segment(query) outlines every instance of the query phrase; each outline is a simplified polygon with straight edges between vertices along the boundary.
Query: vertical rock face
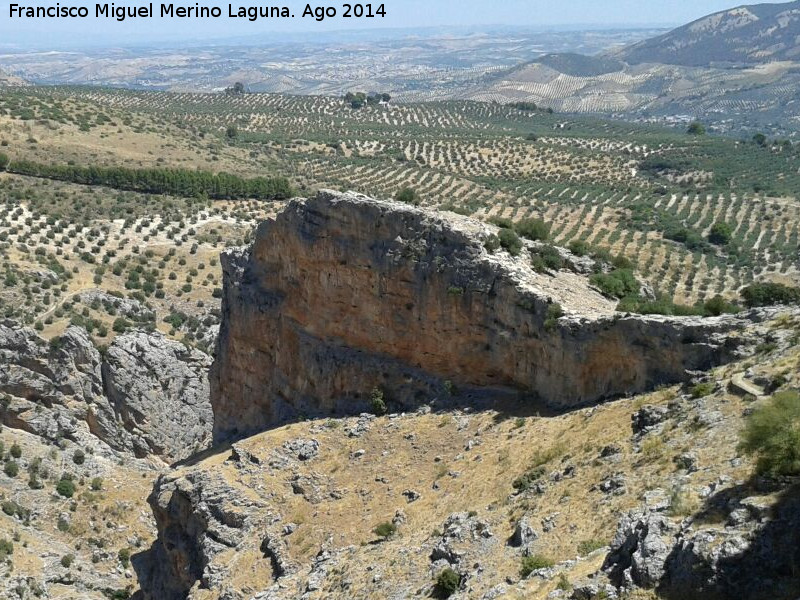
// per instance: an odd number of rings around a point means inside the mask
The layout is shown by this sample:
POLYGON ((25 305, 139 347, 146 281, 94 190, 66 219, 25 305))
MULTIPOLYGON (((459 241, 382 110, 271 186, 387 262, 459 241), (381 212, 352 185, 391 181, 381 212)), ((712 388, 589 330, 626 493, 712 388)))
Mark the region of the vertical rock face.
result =
POLYGON ((205 448, 209 443, 213 416, 210 406, 207 373, 211 363, 210 357, 196 350, 190 350, 181 344, 158 334, 149 334, 138 332, 119 337, 110 347, 102 367, 106 394, 124 428, 130 435, 130 443, 134 452, 140 456, 151 454, 177 459, 184 458, 205 448))
POLYGON ((555 407, 566 408, 685 379, 687 370, 705 369, 728 360, 733 349, 723 334, 740 324, 735 320, 621 316, 580 276, 564 272, 544 276, 533 272, 527 250, 515 258, 502 251, 492 254, 484 248, 484 240, 497 229, 463 217, 430 212, 394 202, 377 201, 354 193, 321 192, 313 199, 293 201, 275 220, 261 223, 251 247, 223 254, 224 283, 223 318, 211 379, 215 440, 255 432, 291 416, 361 410, 375 387, 400 406, 444 396, 446 383, 483 388, 509 388, 523 391, 555 407), (566 315, 555 321, 550 306, 558 302, 566 315))
POLYGON ((207 446, 210 441, 212 416, 207 375, 210 357, 157 334, 131 332, 116 338, 103 358, 85 331, 73 326, 49 344, 30 329, 6 322, 0 324, 0 421, 53 441, 65 437, 82 444, 90 444, 94 435, 115 450, 132 453, 139 457, 157 456, 167 461, 180 460, 207 446))

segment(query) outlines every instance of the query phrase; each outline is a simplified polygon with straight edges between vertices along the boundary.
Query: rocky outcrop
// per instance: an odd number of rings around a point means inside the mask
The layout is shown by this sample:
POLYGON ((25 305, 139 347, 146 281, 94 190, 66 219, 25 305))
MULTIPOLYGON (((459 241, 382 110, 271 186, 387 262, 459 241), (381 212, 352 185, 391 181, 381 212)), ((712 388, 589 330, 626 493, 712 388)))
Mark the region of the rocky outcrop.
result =
POLYGON ((377 201, 354 193, 321 192, 313 199, 293 201, 275 220, 260 224, 251 247, 223 254, 224 281, 223 318, 211 380, 217 441, 258 431, 287 418, 340 411, 350 413, 366 408, 372 390, 380 389, 388 403, 403 407, 447 397, 451 382, 461 389, 518 389, 557 408, 568 408, 687 379, 687 370, 703 370, 731 359, 737 342, 725 334, 742 323, 731 317, 714 319, 625 316, 613 313, 613 306, 588 285, 586 277, 572 273, 536 274, 526 249, 516 258, 503 251, 489 252, 483 243, 497 228, 456 215, 448 216, 394 202, 377 201), (566 315, 558 319, 555 303, 566 315))
POLYGON ((130 437, 130 446, 139 457, 151 454, 176 459, 184 458, 205 448, 209 445, 213 418, 209 400, 209 388, 207 373, 211 363, 210 357, 158 334, 148 334, 139 332, 120 337, 109 347, 102 369, 106 394, 114 409, 114 413, 130 437))
MULTIPOLYGON (((800 584, 796 569, 800 536, 800 501, 794 488, 780 493, 778 502, 773 505, 757 498, 739 497, 745 489, 733 487, 722 491, 710 499, 704 513, 698 518, 679 522, 663 513, 664 507, 640 509, 623 516, 601 572, 594 577, 594 585, 612 585, 622 596, 638 588, 656 590, 659 597, 671 600, 723 600, 734 597, 749 600, 781 599, 795 600, 800 584), (706 523, 711 515, 722 524, 706 523)), ((576 593, 573 598, 578 599, 582 594, 576 593)))
POLYGON ((245 533, 253 533, 248 513, 254 512, 252 503, 237 496, 235 490, 214 474, 191 471, 183 475, 163 475, 158 479, 148 500, 152 508, 159 531, 159 539, 150 551, 150 556, 137 567, 139 581, 148 598, 163 600, 183 600, 198 580, 204 588, 214 587, 228 575, 209 566, 215 556, 227 549, 237 549, 245 539, 252 541, 245 533))
POLYGON ((51 441, 67 438, 88 447, 98 438, 114 450, 132 453, 139 457, 156 456, 168 461, 180 460, 209 445, 212 419, 206 374, 210 361, 209 357, 155 333, 133 332, 117 337, 102 357, 83 328, 72 327, 49 343, 37 336, 33 330, 5 321, 0 326, 0 418, 6 425, 24 430, 51 441))

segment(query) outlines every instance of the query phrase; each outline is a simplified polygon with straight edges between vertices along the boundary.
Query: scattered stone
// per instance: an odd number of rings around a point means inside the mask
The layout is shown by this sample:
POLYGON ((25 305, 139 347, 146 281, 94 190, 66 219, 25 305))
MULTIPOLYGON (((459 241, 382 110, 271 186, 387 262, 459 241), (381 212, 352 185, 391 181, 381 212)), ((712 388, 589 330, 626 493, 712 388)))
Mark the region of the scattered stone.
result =
POLYGON ((634 435, 643 435, 655 430, 669 417, 669 408, 662 406, 646 405, 632 415, 632 427, 634 435))
POLYGON ((523 517, 518 522, 509 540, 509 545, 513 547, 526 547, 538 538, 538 534, 530 524, 527 517, 523 517))
POLYGON ((296 439, 287 441, 283 445, 284 449, 298 460, 303 461, 307 461, 317 457, 319 453, 319 448, 320 446, 317 440, 313 439, 308 440, 304 439, 296 439))
POLYGON ((409 489, 402 491, 402 495, 406 497, 407 501, 410 503, 417 501, 421 498, 421 494, 420 494, 414 490, 409 489))

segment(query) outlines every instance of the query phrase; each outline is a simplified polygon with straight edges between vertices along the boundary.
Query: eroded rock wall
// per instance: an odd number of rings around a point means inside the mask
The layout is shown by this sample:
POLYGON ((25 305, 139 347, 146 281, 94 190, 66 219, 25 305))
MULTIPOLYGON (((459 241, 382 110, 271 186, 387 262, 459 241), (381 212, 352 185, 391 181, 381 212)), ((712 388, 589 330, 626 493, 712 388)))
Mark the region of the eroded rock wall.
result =
POLYGON ((223 254, 224 283, 223 320, 211 379, 215 440, 257 432, 283 419, 339 411, 351 412, 365 408, 371 391, 379 387, 389 401, 404 407, 446 395, 451 386, 488 389, 508 388, 522 391, 554 407, 568 408, 687 379, 686 370, 706 369, 729 359, 737 343, 725 334, 742 324, 733 318, 712 319, 622 316, 589 285, 587 278, 570 273, 538 274, 532 270, 527 250, 516 258, 501 250, 493 254, 484 248, 485 239, 497 230, 479 222, 349 193, 320 192, 314 199, 293 201, 275 220, 260 224, 251 247, 223 254), (556 321, 548 309, 557 302, 566 314, 556 321))
POLYGON ((49 345, 31 329, 7 321, 0 323, 0 422, 29 432, 51 441, 68 438, 82 445, 92 445, 93 438, 98 438, 113 450, 130 453, 138 457, 155 456, 169 462, 183 459, 208 446, 211 439, 212 419, 207 374, 211 358, 196 350, 190 350, 158 333, 130 332, 116 338, 102 357, 84 329, 73 326, 49 345))

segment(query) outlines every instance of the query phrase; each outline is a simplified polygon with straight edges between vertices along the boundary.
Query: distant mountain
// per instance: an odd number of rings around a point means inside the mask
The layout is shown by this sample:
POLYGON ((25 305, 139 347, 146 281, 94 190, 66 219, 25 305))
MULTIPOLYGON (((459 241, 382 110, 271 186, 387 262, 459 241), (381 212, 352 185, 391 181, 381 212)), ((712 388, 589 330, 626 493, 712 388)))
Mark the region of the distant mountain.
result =
POLYGON ((545 55, 532 62, 543 65, 564 74, 579 77, 586 77, 597 76, 621 70, 625 66, 620 61, 610 57, 597 55, 591 56, 573 53, 554 53, 545 55))
POLYGON ((708 66, 715 63, 733 63, 756 64, 774 61, 796 61, 800 59, 800 1, 744 6, 712 14, 667 33, 623 48, 614 52, 612 56, 632 64, 657 63, 690 66, 708 66))
POLYGON ((10 75, 1 69, 0 70, 0 87, 5 86, 13 86, 24 85, 26 82, 22 79, 18 77, 10 75))

